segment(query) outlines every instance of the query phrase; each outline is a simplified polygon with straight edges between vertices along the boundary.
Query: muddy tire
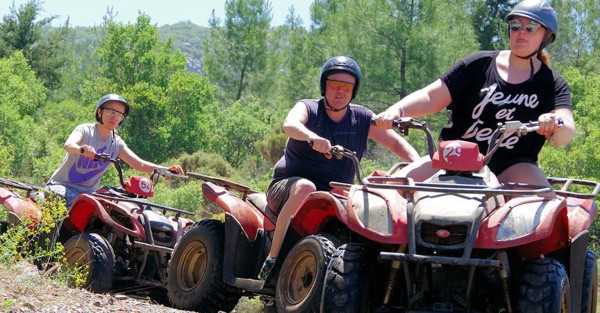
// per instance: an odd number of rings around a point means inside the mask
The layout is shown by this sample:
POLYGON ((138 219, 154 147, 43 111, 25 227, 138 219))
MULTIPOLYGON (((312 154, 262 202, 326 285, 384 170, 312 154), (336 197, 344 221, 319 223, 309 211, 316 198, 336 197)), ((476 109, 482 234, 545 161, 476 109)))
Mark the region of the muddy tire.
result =
POLYGON ((322 308, 321 312, 343 312, 347 313, 362 312, 366 312, 369 280, 369 274, 366 251, 364 246, 359 244, 346 244, 339 247, 333 256, 330 262, 325 279, 323 294, 322 308))
POLYGON ((292 249, 286 257, 279 273, 275 297, 276 310, 280 313, 287 312, 319 312, 322 295, 322 291, 323 283, 328 264, 338 244, 338 240, 328 235, 311 235, 299 241, 292 249))
POLYGON ((92 233, 82 233, 72 237, 64 244, 64 253, 67 266, 71 267, 76 265, 89 267, 82 287, 97 293, 105 293, 111 290, 114 276, 115 266, 115 260, 114 253, 111 246, 105 238, 98 234, 92 233))
POLYGON ((241 290, 230 286, 223 282, 224 236, 224 226, 222 222, 215 220, 202 220, 189 229, 178 242, 172 254, 168 269, 168 281, 167 286, 169 300, 174 307, 186 310, 199 311, 207 313, 223 311, 228 312, 232 311, 241 297, 241 290))
POLYGON ((0 235, 1 235, 8 231, 9 225, 9 223, 5 221, 0 221, 0 235))
POLYGON ((571 308, 569 280, 564 266, 557 260, 547 258, 545 259, 537 259, 527 262, 524 266, 522 271, 518 288, 518 295, 515 312, 522 313, 534 313, 538 312, 553 313, 569 313, 571 308))
POLYGON ((595 254, 590 250, 587 251, 584 273, 582 291, 582 298, 581 313, 595 313, 597 306, 598 281, 597 266, 597 259, 595 254))

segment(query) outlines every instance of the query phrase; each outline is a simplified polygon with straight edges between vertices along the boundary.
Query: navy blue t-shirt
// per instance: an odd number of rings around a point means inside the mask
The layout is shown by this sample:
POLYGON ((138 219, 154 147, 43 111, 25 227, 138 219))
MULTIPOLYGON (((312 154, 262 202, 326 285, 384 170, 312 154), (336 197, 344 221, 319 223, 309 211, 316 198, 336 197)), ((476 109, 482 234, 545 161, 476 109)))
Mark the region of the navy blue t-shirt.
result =
MULTIPOLYGON (((501 78, 497 70, 496 61, 499 51, 481 51, 473 54, 458 62, 441 77, 451 94, 452 102, 447 108, 452 112, 449 122, 441 131, 440 139, 445 140, 459 139, 477 143, 482 154, 486 153, 492 133, 496 128, 498 122, 513 121, 517 120, 523 122, 537 121, 540 115, 549 112, 558 107, 572 107, 569 87, 563 78, 544 63, 532 80, 517 84, 509 84, 501 78)), ((538 159, 538 154, 544 145, 545 137, 534 132, 520 137, 513 135, 505 139, 488 164, 493 173, 499 174, 513 164, 523 162, 536 163, 538 159)))
MULTIPOLYGON (((273 182, 293 176, 303 177, 315 183, 318 190, 327 191, 332 188, 328 185, 332 181, 350 183, 354 183, 355 169, 351 160, 347 158, 337 159, 327 159, 325 155, 316 151, 307 142, 288 138, 284 154, 274 167, 273 182)), ((367 146, 367 142, 371 119, 373 115, 372 111, 362 106, 351 104, 343 119, 338 123, 331 120, 327 115, 323 100, 311 99, 300 100, 306 105, 308 112, 308 119, 305 126, 319 136, 328 139, 332 146, 339 145, 356 152, 360 161, 367 146)))

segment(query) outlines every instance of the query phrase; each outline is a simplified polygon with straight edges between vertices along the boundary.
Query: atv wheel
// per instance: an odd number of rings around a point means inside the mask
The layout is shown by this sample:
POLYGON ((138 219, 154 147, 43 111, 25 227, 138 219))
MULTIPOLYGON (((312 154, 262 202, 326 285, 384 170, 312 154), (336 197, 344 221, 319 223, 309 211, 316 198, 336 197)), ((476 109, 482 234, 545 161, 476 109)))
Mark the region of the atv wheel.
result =
POLYGON ((571 305, 569 280, 564 266, 557 260, 547 258, 545 259, 537 259, 527 262, 524 266, 521 275, 518 290, 518 297, 516 305, 516 312, 523 313, 546 312, 547 313, 569 313, 571 305))
POLYGON ((172 254, 168 269, 168 281, 167 286, 169 298, 174 307, 187 310, 201 311, 207 313, 222 311, 229 312, 233 310, 241 296, 241 291, 224 283, 222 279, 223 271, 224 247, 224 226, 222 222, 215 220, 202 220, 189 229, 178 242, 172 254))
POLYGON ((0 235, 4 234, 8 229, 9 227, 9 223, 5 221, 0 221, 0 235))
POLYGON ((357 244, 346 244, 339 247, 333 256, 328 267, 324 285, 322 308, 321 312, 366 312, 369 279, 368 270, 366 259, 365 246, 357 244))
POLYGON ((91 233, 82 233, 72 237, 64 244, 64 251, 65 259, 69 267, 78 266, 83 266, 87 267, 87 272, 84 282, 81 287, 85 288, 97 293, 105 293, 111 290, 114 274, 115 257, 112 248, 106 239, 99 234, 91 233))
POLYGON ((311 235, 299 241, 292 249, 286 257, 279 275, 275 295, 275 300, 277 312, 319 312, 322 295, 322 288, 326 270, 329 262, 337 246, 338 240, 327 235, 311 235))
POLYGON ((597 302, 598 285, 597 266, 597 259, 595 254, 590 250, 587 251, 584 273, 582 293, 582 298, 581 313, 592 313, 596 312, 597 302))

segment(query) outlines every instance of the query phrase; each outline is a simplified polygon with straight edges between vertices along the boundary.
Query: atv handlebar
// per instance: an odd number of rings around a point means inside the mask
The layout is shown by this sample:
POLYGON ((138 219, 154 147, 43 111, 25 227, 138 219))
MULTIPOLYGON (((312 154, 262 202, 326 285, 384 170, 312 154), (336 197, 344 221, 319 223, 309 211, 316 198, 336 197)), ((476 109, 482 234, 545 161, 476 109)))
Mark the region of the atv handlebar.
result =
MULTIPOLYGON (((106 152, 101 154, 95 154, 93 158, 94 161, 105 162, 110 162, 114 164, 117 170, 119 177, 119 181, 123 189, 125 186, 123 175, 122 168, 118 159, 117 158, 113 159, 106 152)), ((150 180, 152 180, 153 184, 157 184, 158 177, 162 176, 166 178, 174 177, 187 179, 188 177, 175 172, 173 172, 163 167, 159 167, 152 172, 150 176, 150 180)))
MULTIPOLYGON (((485 156, 484 157, 484 164, 488 164, 491 159, 493 155, 500 145, 500 143, 510 135, 515 134, 519 137, 523 136, 531 132, 537 131, 540 127, 539 122, 535 121, 529 122, 511 121, 507 121, 503 123, 498 123, 496 130, 492 134, 489 146, 485 156)), ((557 127, 563 127, 565 122, 561 119, 557 119, 557 127)))
POLYGON ((23 190, 30 192, 43 190, 43 188, 27 184, 12 180, 0 177, 0 185, 3 185, 11 188, 15 188, 23 190))
POLYGON ((117 158, 113 159, 108 154, 104 153, 100 154, 96 153, 92 159, 94 160, 94 161, 106 163, 104 162, 110 162, 114 164, 117 170, 119 177, 119 181, 121 185, 122 188, 125 188, 125 185, 123 177, 122 168, 117 158))
POLYGON ((171 171, 167 168, 163 167, 158 167, 160 168, 157 168, 151 173, 150 178, 154 185, 156 185, 160 176, 164 177, 168 179, 172 178, 172 177, 184 179, 188 179, 189 178, 187 175, 183 175, 176 172, 171 171))
MULTIPOLYGON (((408 135, 410 129, 416 129, 424 131, 427 137, 428 151, 430 158, 433 158, 435 151, 435 144, 433 136, 425 121, 421 121, 410 117, 404 117, 399 119, 392 122, 393 127, 396 128, 400 135, 404 136, 408 135)), ((375 125, 376 118, 371 119, 371 124, 375 125)))
MULTIPOLYGON (((512 134, 515 134, 520 137, 525 135, 528 133, 537 131, 540 126, 538 121, 526 122, 514 121, 505 121, 507 122, 497 124, 497 129, 493 132, 488 149, 484 158, 484 164, 488 164, 497 149, 502 141, 512 134)), ((410 128, 415 129, 419 129, 425 132, 427 138, 428 152, 431 159, 433 159, 436 147, 432 134, 426 122, 409 117, 404 117, 397 120, 393 121, 393 127, 396 128, 400 135, 404 136, 408 134, 410 128)), ((561 119, 557 120, 558 127, 562 127, 564 123, 561 119)), ((371 119, 371 123, 375 124, 375 119, 371 119)))

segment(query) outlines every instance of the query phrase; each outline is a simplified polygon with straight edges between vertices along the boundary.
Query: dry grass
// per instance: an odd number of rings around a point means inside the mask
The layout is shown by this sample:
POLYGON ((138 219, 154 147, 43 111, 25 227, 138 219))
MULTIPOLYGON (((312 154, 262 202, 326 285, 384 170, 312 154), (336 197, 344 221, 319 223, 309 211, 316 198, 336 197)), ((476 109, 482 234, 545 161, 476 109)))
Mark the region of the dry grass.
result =
POLYGON ((70 288, 54 280, 40 274, 35 266, 25 262, 12 265, 0 264, 0 298, 3 312, 67 312, 77 313, 92 312, 96 313, 113 312, 142 312, 146 313, 187 312, 170 308, 150 302, 119 295, 105 294, 96 294, 77 288, 70 288))

